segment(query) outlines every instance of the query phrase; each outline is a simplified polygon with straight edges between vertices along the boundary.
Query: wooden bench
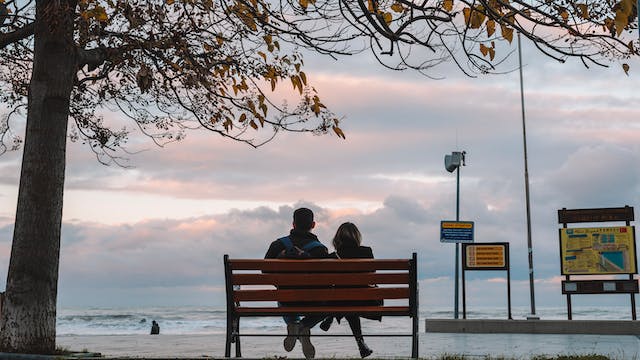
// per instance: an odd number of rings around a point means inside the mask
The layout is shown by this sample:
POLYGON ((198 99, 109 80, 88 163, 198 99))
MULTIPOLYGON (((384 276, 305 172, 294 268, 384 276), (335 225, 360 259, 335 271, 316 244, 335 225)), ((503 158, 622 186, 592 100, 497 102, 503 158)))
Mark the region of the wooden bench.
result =
MULTIPOLYGON (((235 344, 235 357, 241 357, 240 336, 286 336, 286 334, 258 334, 240 333, 240 317, 280 317, 284 315, 311 315, 334 316, 357 315, 405 316, 412 318, 412 330, 410 334, 367 334, 363 336, 397 336, 412 337, 412 358, 418 358, 418 305, 417 260, 415 252, 410 259, 318 259, 300 260, 278 259, 230 259, 228 255, 224 255, 227 308, 227 321, 225 351, 225 357, 230 357, 232 343, 235 344), (380 306, 349 306, 331 305, 332 301, 350 301, 384 300, 384 304, 380 306), (305 306, 278 306, 277 302, 295 302, 305 306), (319 298, 326 302, 318 306, 319 298)), ((313 336, 353 336, 348 334, 337 335, 326 334, 313 336)), ((283 329, 287 328, 283 321, 283 329)))

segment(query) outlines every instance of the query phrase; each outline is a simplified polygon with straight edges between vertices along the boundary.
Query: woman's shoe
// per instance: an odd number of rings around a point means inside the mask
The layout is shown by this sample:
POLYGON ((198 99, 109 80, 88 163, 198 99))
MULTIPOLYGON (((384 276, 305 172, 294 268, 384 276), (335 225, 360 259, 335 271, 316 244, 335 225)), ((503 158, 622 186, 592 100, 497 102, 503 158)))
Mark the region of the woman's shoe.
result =
POLYGON ((320 327, 324 332, 328 331, 333 321, 333 317, 328 317, 324 319, 320 325, 320 327))
POLYGON ((360 339, 356 339, 360 354, 362 358, 365 358, 372 354, 373 352, 365 343, 363 338, 358 338, 360 339))

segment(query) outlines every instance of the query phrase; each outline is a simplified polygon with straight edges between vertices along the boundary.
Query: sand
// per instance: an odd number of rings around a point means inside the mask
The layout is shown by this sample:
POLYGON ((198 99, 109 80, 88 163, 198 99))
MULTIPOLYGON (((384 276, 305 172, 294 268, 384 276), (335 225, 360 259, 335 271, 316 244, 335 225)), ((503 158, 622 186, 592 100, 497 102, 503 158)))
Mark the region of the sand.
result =
MULTIPOLYGON (((633 360, 640 360, 640 336, 592 335, 488 334, 456 334, 428 333, 421 332, 420 337, 419 357, 424 358, 434 358, 444 354, 455 354, 464 355, 470 358, 483 358, 487 356, 502 356, 520 359, 528 359, 535 355, 553 355, 564 354, 569 355, 598 354, 607 355, 614 359, 633 360)), ((224 334, 200 335, 141 335, 71 335, 58 337, 57 344, 70 350, 99 352, 108 357, 209 357, 220 358, 224 356, 224 334)), ((303 358, 299 342, 291 353, 283 351, 281 337, 242 337, 242 356, 252 358, 276 357, 303 358)), ((316 346, 316 358, 360 358, 353 338, 316 337, 311 340, 316 346)), ((374 352, 373 357, 411 357, 410 338, 371 337, 365 339, 374 352)))

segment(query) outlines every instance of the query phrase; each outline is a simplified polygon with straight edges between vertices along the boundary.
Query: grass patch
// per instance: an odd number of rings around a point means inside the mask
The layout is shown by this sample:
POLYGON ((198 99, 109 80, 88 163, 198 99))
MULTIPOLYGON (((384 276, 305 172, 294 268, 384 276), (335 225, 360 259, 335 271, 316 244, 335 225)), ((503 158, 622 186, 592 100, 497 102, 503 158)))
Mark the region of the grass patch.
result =
MULTIPOLYGON (((539 355, 531 357, 531 360, 615 360, 604 355, 592 354, 588 354, 586 355, 561 355, 553 356, 539 355)), ((522 360, 522 358, 513 358, 500 356, 498 357, 488 356, 482 357, 474 356, 470 356, 451 354, 444 354, 437 358, 437 360, 469 360, 473 359, 492 360, 522 360)))

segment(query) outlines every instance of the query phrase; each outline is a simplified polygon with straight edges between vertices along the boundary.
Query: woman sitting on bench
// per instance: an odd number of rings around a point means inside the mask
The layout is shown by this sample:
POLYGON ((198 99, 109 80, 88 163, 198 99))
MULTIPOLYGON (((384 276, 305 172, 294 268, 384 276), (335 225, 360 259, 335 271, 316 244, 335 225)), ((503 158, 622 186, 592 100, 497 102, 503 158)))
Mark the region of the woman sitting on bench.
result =
MULTIPOLYGON (((330 257, 349 259, 370 259, 374 258, 371 247, 361 246, 361 233, 353 223, 347 222, 340 225, 333 239, 333 245, 336 250, 330 257)), ((362 335, 361 322, 359 316, 345 316, 356 340, 361 357, 364 358, 372 354, 373 351, 367 346, 362 335)), ((378 306, 383 305, 378 301, 350 301, 332 302, 332 304, 339 304, 345 306, 378 306)), ((334 317, 328 317, 321 323, 320 328, 325 331, 329 329, 334 317)), ((365 317, 368 319, 381 321, 381 316, 372 315, 365 317)), ((336 318, 339 324, 341 318, 336 318)))

